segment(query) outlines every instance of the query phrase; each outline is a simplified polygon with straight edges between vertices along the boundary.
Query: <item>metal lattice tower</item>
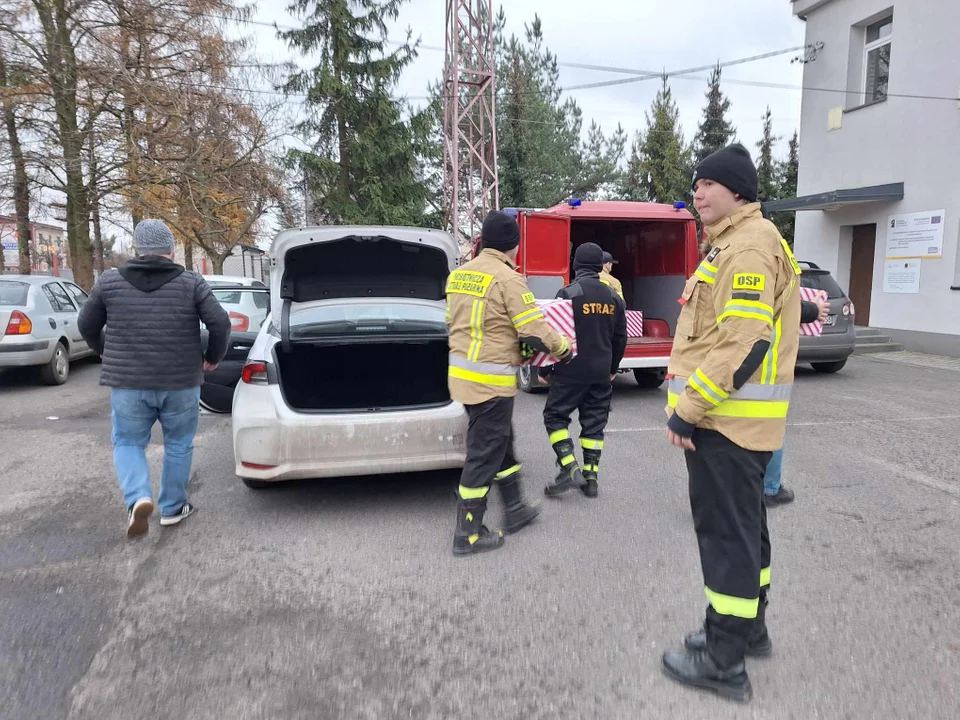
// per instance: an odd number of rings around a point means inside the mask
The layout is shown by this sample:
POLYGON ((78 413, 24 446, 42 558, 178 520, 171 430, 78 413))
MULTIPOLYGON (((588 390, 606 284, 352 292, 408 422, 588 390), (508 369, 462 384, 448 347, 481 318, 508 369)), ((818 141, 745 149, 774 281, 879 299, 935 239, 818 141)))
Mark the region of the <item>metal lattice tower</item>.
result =
POLYGON ((495 111, 495 62, 493 20, 491 0, 446 0, 446 48, 444 90, 444 169, 446 225, 463 247, 471 245, 473 239, 479 236, 484 216, 490 209, 499 209, 495 111))

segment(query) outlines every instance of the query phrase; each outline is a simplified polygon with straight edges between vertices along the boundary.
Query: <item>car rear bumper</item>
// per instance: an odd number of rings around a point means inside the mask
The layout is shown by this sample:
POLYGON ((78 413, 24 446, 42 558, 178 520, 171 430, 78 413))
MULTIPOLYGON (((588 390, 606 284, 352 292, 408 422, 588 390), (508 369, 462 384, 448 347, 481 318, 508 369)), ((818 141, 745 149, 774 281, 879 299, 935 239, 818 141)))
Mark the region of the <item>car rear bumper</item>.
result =
POLYGON ((424 471, 462 467, 465 461, 467 418, 463 405, 455 402, 439 407, 391 412, 311 414, 296 413, 285 404, 277 385, 259 386, 240 383, 234 396, 232 417, 235 470, 238 477, 267 481, 424 471))
POLYGON ((42 365, 48 363, 52 356, 51 342, 47 340, 38 341, 32 338, 24 339, 9 336, 0 339, 0 367, 22 367, 42 365))
POLYGON ((856 345, 856 334, 855 329, 852 325, 842 333, 825 334, 818 337, 814 336, 801 336, 800 340, 797 363, 840 361, 847 358, 853 353, 856 345))

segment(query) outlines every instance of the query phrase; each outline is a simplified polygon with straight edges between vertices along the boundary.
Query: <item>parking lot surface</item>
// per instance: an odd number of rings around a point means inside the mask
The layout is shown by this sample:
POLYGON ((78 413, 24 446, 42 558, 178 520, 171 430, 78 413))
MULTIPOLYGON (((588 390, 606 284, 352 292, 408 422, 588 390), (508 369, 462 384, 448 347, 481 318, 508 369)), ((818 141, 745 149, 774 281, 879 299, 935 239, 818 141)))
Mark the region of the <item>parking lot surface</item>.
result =
MULTIPOLYGON (((681 454, 663 439, 665 390, 641 391, 629 376, 618 377, 601 473, 601 498, 592 502, 577 494, 547 502, 540 522, 508 539, 503 550, 470 559, 451 556, 456 473, 290 483, 264 491, 250 491, 234 477, 229 417, 203 415, 196 445, 192 499, 200 511, 179 527, 161 530, 155 519, 146 539, 127 541, 124 508, 112 469, 108 393, 97 385, 98 365, 80 363, 65 387, 46 388, 22 373, 0 375, 0 712, 3 718, 473 718, 957 718, 960 710, 960 371, 859 356, 834 377, 800 370, 787 432, 784 483, 798 493, 796 503, 770 511, 773 552, 770 622, 774 657, 748 663, 756 698, 744 707, 670 683, 660 671, 660 654, 700 623, 705 604, 681 454)), ((528 494, 539 497, 555 469, 540 414, 543 396, 520 396, 515 421, 528 494)), ((149 451, 156 482, 162 450, 154 444, 149 451)), ((501 508, 495 502, 488 517, 496 523, 501 508)))

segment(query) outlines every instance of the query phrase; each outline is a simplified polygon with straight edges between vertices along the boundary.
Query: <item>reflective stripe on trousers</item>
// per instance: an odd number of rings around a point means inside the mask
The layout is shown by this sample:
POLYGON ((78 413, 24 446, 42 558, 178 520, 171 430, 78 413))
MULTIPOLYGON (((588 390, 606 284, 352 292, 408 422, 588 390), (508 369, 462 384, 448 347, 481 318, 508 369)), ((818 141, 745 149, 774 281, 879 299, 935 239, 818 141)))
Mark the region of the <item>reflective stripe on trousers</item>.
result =
MULTIPOLYGON (((707 415, 726 417, 757 418, 786 418, 793 385, 770 385, 747 383, 714 408, 707 411, 707 415)), ((668 382, 668 403, 670 407, 675 407, 687 384, 687 378, 673 377, 668 382)))
POLYGON ((472 382, 505 387, 516 387, 516 380, 517 366, 506 364, 489 363, 473 361, 451 353, 448 359, 448 376, 472 382))

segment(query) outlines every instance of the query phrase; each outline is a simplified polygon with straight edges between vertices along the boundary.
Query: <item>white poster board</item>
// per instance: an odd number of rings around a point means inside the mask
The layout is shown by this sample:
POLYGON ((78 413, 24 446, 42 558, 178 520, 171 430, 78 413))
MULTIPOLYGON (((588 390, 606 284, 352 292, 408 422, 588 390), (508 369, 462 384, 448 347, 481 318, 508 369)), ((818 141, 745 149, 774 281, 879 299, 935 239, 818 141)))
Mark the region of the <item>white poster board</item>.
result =
POLYGON ((913 258, 942 258, 944 220, 945 210, 937 210, 903 214, 889 215, 887 227, 887 241, 885 259, 913 258))
POLYGON ((921 259, 903 259, 899 260, 885 260, 883 292, 888 293, 915 294, 920 292, 921 259))

